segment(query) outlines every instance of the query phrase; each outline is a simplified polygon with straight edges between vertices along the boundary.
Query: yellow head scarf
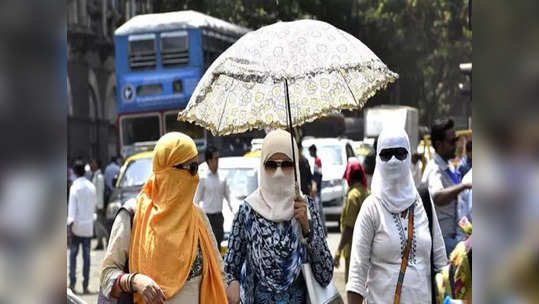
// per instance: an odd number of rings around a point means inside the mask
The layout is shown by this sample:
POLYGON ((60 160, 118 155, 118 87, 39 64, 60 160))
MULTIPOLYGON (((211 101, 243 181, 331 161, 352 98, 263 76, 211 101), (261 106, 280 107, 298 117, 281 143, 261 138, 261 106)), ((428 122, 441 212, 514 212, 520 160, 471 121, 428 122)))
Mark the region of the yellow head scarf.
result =
MULTIPOLYGON (((198 154, 195 143, 189 136, 178 132, 172 132, 166 134, 158 141, 154 150, 153 161, 153 172, 137 198, 137 208, 134 216, 129 253, 129 266, 130 272, 138 272, 146 275, 153 279, 164 292, 166 299, 173 297, 184 285, 196 256, 197 247, 200 243, 203 260, 203 270, 200 297, 200 303, 221 302, 227 301, 221 273, 211 238, 204 222, 194 204, 193 200, 198 182, 198 175, 192 176, 189 171, 177 169, 172 166, 184 163, 198 154)), ((141 295, 135 294, 135 303, 144 303, 141 295)))

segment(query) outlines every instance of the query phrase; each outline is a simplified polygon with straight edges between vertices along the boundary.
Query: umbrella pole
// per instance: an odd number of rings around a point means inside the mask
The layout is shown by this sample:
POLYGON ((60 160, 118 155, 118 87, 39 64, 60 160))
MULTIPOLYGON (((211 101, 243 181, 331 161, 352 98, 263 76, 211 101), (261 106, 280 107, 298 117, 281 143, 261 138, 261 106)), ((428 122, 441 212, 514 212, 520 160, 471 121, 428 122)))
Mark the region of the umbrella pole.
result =
POLYGON ((296 195, 299 195, 299 185, 297 185, 297 179, 298 181, 296 169, 296 158, 294 144, 294 131, 292 125, 291 111, 289 98, 288 87, 287 79, 285 77, 284 81, 285 85, 285 98, 287 109, 289 127, 291 138, 292 151, 292 155, 294 166, 294 175, 295 185, 296 195))

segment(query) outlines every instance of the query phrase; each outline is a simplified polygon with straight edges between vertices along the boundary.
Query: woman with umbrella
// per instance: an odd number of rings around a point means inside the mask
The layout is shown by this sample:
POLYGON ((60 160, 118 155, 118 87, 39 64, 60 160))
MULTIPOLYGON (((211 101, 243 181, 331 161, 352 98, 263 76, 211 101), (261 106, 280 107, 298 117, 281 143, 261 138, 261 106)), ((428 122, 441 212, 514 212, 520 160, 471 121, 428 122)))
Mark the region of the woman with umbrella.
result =
MULTIPOLYGON (((274 303, 306 303, 307 299, 305 282, 301 272, 301 266, 305 259, 309 259, 316 280, 323 286, 327 286, 331 281, 333 273, 333 261, 324 236, 324 232, 318 210, 310 199, 306 200, 296 195, 295 184, 293 169, 299 177, 297 162, 294 166, 290 133, 279 129, 269 133, 264 140, 262 150, 259 188, 246 198, 235 217, 225 260, 225 269, 227 286, 227 296, 230 303, 274 303), (305 237, 306 245, 301 242, 301 235, 305 237), (308 212, 312 216, 309 221, 308 212)), ((297 145, 293 145, 297 156, 297 145)))

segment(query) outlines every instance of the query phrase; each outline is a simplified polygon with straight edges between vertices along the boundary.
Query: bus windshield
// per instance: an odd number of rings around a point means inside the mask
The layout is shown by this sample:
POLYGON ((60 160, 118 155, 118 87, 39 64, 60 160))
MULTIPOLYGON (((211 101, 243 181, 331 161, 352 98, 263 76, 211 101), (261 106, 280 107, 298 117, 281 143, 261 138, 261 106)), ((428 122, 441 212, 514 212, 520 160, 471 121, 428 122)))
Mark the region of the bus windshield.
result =
POLYGON ((150 116, 128 117, 121 118, 121 123, 122 137, 123 145, 130 145, 137 142, 154 141, 159 139, 160 135, 160 131, 159 116, 155 115, 156 116, 150 116))
POLYGON ((143 69, 150 69, 155 68, 156 64, 155 43, 155 34, 145 34, 143 35, 134 35, 129 37, 129 66, 132 70, 143 69))

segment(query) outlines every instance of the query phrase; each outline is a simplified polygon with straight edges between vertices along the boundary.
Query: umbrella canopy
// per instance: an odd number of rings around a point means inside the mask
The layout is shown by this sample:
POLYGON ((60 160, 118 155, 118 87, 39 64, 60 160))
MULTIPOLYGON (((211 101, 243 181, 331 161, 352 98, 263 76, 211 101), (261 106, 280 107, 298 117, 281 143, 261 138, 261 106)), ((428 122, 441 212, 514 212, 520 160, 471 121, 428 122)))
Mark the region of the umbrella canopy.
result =
POLYGON ((186 108, 178 114, 178 119, 195 123, 208 129, 215 135, 224 135, 244 132, 252 129, 269 128, 286 128, 290 125, 287 110, 287 98, 289 98, 291 122, 294 127, 327 115, 344 110, 360 109, 371 96, 391 82, 398 78, 371 50, 355 37, 324 22, 312 20, 301 20, 290 22, 279 22, 246 34, 214 61, 206 72, 197 86, 186 108))

